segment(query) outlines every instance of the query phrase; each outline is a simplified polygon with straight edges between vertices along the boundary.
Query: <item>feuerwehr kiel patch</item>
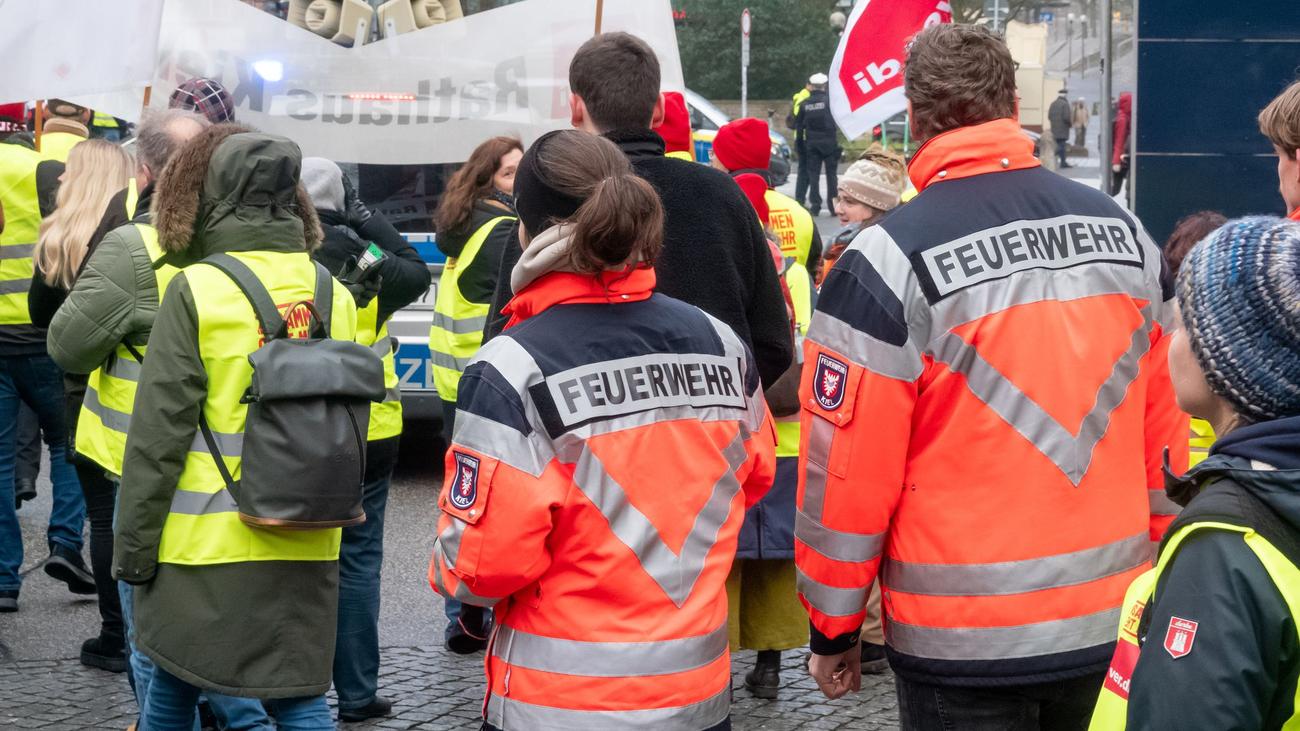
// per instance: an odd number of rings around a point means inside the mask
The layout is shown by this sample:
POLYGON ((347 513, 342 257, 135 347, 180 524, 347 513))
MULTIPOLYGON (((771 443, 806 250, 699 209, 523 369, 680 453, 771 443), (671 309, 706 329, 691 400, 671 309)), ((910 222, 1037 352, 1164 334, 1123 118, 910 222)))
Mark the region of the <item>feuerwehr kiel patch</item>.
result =
POLYGON ((825 410, 836 410, 842 405, 847 385, 848 368, 846 364, 823 353, 818 355, 813 387, 817 402, 825 410))
POLYGON ((453 506, 459 509, 466 509, 476 503, 480 460, 473 456, 459 452, 455 452, 456 472, 455 483, 449 491, 449 497, 453 506))

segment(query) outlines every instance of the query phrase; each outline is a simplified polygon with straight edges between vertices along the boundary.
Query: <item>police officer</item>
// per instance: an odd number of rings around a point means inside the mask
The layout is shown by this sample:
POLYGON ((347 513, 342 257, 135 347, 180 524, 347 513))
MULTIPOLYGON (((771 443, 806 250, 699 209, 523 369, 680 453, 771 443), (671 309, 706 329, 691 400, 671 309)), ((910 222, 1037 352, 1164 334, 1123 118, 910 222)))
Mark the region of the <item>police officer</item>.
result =
MULTIPOLYGON (((809 82, 810 94, 801 104, 795 116, 797 136, 802 135, 808 159, 807 167, 809 211, 814 216, 819 215, 823 200, 818 187, 818 179, 824 168, 826 180, 826 211, 833 212, 837 186, 837 168, 841 153, 838 137, 838 129, 831 113, 827 90, 828 76, 821 72, 811 75, 809 82)), ((797 184, 796 198, 802 203, 797 184)))

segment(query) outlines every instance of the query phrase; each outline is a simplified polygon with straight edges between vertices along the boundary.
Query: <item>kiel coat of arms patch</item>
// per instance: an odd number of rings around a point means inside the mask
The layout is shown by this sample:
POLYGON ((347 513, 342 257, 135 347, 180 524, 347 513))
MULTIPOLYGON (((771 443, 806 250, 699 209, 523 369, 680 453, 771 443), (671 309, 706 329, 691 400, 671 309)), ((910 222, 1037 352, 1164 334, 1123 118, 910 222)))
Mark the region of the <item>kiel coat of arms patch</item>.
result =
POLYGON ((449 498, 452 505, 457 508, 463 510, 472 506, 477 499, 480 459, 460 452, 454 452, 456 467, 455 480, 449 490, 449 498))
POLYGON ((812 389, 818 403, 824 410, 836 410, 843 404, 847 383, 848 368, 846 364, 821 352, 818 356, 812 389))

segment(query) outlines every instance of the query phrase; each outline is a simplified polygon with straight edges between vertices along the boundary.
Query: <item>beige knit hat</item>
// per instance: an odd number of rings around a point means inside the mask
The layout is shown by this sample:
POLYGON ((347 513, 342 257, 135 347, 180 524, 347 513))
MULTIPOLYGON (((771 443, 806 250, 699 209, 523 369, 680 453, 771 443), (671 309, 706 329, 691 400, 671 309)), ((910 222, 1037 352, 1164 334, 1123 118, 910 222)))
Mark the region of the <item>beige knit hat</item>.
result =
POLYGON ((907 181, 905 161, 896 154, 885 150, 876 142, 866 152, 841 175, 838 182, 839 194, 882 211, 887 211, 899 206, 901 194, 907 181))

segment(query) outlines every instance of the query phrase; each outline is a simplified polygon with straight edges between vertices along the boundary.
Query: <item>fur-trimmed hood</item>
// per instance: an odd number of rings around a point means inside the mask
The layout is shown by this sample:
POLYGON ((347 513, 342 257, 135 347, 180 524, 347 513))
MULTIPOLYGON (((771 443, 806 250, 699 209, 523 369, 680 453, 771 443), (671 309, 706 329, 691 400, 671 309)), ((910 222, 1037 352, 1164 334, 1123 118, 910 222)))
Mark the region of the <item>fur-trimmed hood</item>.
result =
POLYGON ((291 251, 313 251, 321 241, 320 225, 314 208, 300 183, 301 153, 296 143, 282 137, 259 133, 236 124, 223 124, 209 128, 185 144, 170 161, 158 180, 151 216, 159 235, 159 244, 173 262, 181 265, 198 261, 213 253, 262 250, 291 251))

